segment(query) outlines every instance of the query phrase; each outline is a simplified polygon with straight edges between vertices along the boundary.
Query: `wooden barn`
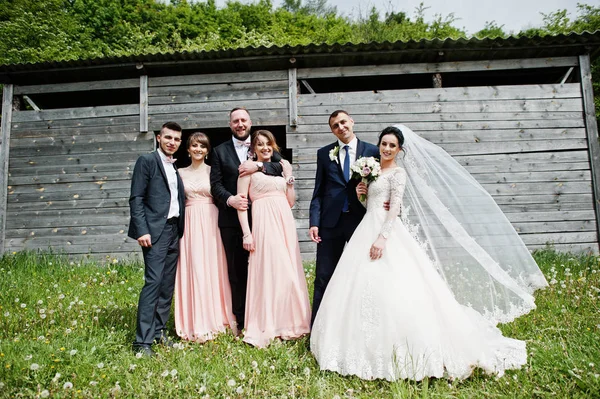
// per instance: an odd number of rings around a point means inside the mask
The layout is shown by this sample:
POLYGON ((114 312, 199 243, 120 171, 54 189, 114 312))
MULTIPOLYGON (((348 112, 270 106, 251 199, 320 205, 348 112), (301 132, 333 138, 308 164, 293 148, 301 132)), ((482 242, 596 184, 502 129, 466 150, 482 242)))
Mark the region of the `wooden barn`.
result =
MULTIPOLYGON (((249 108, 255 127, 271 129, 296 169, 298 202, 294 209, 303 256, 313 258, 315 247, 308 239, 308 212, 315 172, 316 149, 335 140, 326 122, 333 109, 346 109, 356 121, 355 131, 362 140, 375 142, 378 132, 390 124, 402 123, 446 149, 491 193, 532 251, 550 244, 559 251, 597 251, 600 210, 600 152, 592 89, 590 62, 599 54, 600 32, 530 38, 421 40, 408 42, 249 48, 212 52, 154 54, 126 57, 0 66, 0 81, 3 85, 0 179, 0 252, 50 248, 59 252, 113 259, 141 253, 136 242, 126 237, 129 218, 128 200, 132 168, 138 156, 155 148, 154 135, 167 120, 181 123, 185 136, 195 131, 206 131, 214 145, 229 139, 228 110, 239 105, 249 108)), ((183 144, 177 159, 181 168, 188 162, 183 144)))

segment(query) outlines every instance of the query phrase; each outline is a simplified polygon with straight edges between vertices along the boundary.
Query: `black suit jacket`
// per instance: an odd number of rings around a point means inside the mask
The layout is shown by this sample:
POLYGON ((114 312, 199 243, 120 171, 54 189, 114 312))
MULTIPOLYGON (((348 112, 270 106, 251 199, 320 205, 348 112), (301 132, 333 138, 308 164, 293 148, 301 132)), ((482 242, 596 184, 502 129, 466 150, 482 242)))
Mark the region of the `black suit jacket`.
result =
MULTIPOLYGON (((212 156, 212 160, 210 178, 212 197, 219 208, 218 227, 240 227, 237 211, 235 208, 227 206, 226 202, 229 197, 237 194, 237 183, 239 175, 238 169, 240 162, 231 139, 230 139, 213 149, 212 156)), ((281 175, 282 171, 282 166, 278 163, 282 158, 277 152, 273 152, 272 163, 264 163, 265 173, 269 175, 281 175)))
MULTIPOLYGON (((168 215, 171 195, 165 170, 159 153, 155 151, 139 157, 135 165, 131 183, 131 191, 129 200, 130 208, 130 222, 128 236, 136 240, 146 234, 150 234, 153 245, 163 232, 168 215)), ((180 212, 178 227, 180 238, 183 234, 185 221, 185 193, 182 181, 176 169, 178 185, 179 212, 180 212)))
MULTIPOLYGON (((317 151, 317 168, 315 180, 315 185, 312 198, 310 205, 310 226, 330 228, 335 227, 341 215, 345 199, 348 198, 350 211, 355 214, 364 215, 366 209, 360 204, 355 191, 358 180, 352 178, 347 184, 344 178, 338 152, 337 162, 330 159, 329 152, 339 145, 337 141, 322 148, 317 151)), ((371 144, 358 140, 357 145, 356 158, 365 157, 374 157, 379 160, 379 152, 377 147, 371 144)))

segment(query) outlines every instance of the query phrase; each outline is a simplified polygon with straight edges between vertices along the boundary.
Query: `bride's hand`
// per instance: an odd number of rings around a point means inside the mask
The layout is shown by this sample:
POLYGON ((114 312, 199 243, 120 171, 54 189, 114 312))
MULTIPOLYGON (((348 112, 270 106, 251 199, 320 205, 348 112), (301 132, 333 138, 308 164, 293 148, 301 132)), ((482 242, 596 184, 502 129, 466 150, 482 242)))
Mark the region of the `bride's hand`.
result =
POLYGON ((243 248, 248 251, 251 252, 253 252, 255 248, 253 240, 253 237, 251 233, 249 233, 243 236, 243 248))
POLYGON ((383 251, 385 247, 386 240, 382 237, 380 235, 372 245, 370 249, 370 256, 371 260, 376 260, 382 257, 383 251))
POLYGON ((361 181, 358 184, 356 187, 356 191, 357 197, 361 198, 359 197, 362 195, 367 195, 368 193, 368 188, 367 184, 361 181))

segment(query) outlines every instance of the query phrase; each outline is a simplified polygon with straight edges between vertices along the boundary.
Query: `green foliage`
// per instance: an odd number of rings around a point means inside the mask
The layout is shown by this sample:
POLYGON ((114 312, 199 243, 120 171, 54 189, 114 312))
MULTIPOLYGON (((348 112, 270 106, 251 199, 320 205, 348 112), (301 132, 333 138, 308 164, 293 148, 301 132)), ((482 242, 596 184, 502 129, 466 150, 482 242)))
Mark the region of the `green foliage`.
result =
MULTIPOLYGON (((433 379, 420 382, 406 381, 366 381, 320 370, 306 346, 306 338, 295 341, 276 342, 262 350, 246 345, 228 333, 204 344, 183 342, 175 348, 157 347, 158 356, 152 359, 138 358, 131 352, 139 291, 143 284, 143 266, 136 262, 108 259, 102 264, 89 260, 78 261, 54 254, 41 252, 23 252, 4 255, 0 262, 0 397, 85 397, 155 398, 160 397, 262 398, 266 397, 311 398, 481 398, 521 398, 544 397, 573 398, 596 397, 600 395, 600 347, 598 343, 600 332, 600 259, 594 256, 578 256, 542 251, 534 255, 551 286, 536 293, 537 310, 501 327, 504 335, 527 341, 528 364, 498 379, 479 372, 464 381, 433 379)), ((314 263, 305 263, 305 271, 310 284, 314 277, 314 263)), ((168 328, 173 331, 172 319, 168 328)))

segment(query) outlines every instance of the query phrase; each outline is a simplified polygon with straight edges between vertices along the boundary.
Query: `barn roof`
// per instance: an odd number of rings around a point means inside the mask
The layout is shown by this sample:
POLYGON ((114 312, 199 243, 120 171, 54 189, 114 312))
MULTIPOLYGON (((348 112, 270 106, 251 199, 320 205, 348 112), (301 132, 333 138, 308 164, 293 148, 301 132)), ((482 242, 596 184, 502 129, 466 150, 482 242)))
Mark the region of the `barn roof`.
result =
POLYGON ((286 69, 292 66, 299 68, 332 67, 351 65, 363 65, 407 63, 427 63, 505 59, 548 58, 590 54, 592 59, 600 54, 600 31, 528 37, 451 39, 415 40, 406 41, 334 44, 316 44, 292 46, 249 47, 224 50, 189 52, 170 52, 49 62, 0 65, 0 83, 31 84, 110 79, 129 78, 145 74, 152 76, 286 69))

